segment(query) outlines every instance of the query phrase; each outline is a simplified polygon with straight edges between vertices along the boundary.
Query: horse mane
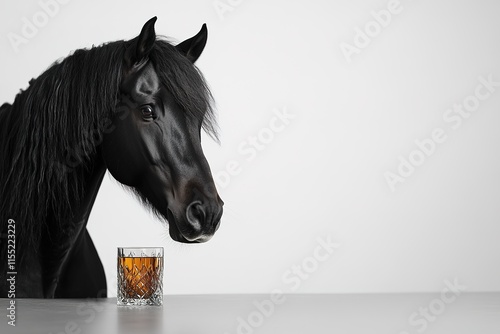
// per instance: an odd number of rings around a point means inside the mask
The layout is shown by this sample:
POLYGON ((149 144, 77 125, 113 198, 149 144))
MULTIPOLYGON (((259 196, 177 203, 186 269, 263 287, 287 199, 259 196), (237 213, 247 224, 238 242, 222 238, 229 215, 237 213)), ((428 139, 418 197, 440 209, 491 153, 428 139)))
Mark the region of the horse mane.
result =
MULTIPOLYGON (((3 121, 0 125, 0 230, 4 230, 8 219, 16 220, 16 240, 19 248, 38 245, 48 214, 55 221, 61 222, 72 217, 74 205, 84 197, 83 176, 90 171, 104 130, 101 125, 104 119, 111 119, 116 108, 122 74, 122 65, 126 48, 131 44, 132 40, 112 42, 88 49, 80 49, 52 65, 36 79, 31 80, 28 88, 17 95, 12 105, 4 104, 0 109, 3 121)), ((211 93, 202 75, 197 68, 172 45, 163 38, 158 38, 149 56, 162 82, 172 94, 177 103, 184 109, 188 116, 197 119, 212 138, 218 140, 211 93)))
POLYGON ((170 43, 164 37, 160 37, 156 42, 152 51, 149 56, 159 76, 161 82, 165 85, 176 101, 189 116, 201 123, 203 128, 208 135, 217 142, 219 142, 218 129, 214 108, 214 100, 208 85, 203 75, 196 66, 195 66, 170 43))

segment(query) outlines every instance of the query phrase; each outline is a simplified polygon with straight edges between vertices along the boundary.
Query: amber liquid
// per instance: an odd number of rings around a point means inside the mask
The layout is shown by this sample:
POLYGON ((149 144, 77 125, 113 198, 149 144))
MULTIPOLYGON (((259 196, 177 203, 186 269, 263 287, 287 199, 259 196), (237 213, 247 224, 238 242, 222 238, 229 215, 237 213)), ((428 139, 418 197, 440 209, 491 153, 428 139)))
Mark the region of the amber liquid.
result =
POLYGON ((118 257, 118 268, 120 289, 124 298, 139 298, 148 299, 162 284, 161 280, 163 267, 163 257, 118 257))

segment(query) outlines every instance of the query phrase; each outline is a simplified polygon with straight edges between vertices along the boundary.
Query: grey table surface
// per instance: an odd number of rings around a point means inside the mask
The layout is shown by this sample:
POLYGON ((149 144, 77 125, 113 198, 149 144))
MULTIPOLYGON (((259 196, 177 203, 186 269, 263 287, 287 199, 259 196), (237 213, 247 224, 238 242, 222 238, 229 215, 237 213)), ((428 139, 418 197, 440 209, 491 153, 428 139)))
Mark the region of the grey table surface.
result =
POLYGON ((309 295, 282 295, 280 300, 267 295, 164 295, 164 305, 159 307, 125 307, 116 305, 116 298, 100 299, 62 299, 54 300, 32 299, 16 299, 16 326, 8 325, 9 299, 0 299, 0 333, 38 333, 42 334, 117 333, 226 334, 281 333, 363 333, 400 334, 429 333, 457 334, 468 333, 481 334, 500 333, 500 293, 463 293, 457 296, 436 294, 349 294, 309 295))

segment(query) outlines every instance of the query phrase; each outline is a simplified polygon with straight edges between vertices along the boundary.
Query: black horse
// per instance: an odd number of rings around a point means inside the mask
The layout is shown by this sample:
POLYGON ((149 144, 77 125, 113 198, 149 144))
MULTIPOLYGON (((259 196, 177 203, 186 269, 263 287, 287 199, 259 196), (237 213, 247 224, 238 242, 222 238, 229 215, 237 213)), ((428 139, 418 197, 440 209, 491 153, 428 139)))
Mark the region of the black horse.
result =
POLYGON ((106 282, 103 267, 86 227, 88 219, 106 169, 120 182, 133 190, 142 202, 163 220, 168 221, 169 233, 173 240, 185 243, 205 242, 211 238, 218 228, 222 213, 223 202, 218 195, 208 163, 201 148, 201 127, 217 140, 211 94, 203 77, 194 64, 204 49, 208 35, 206 25, 193 37, 175 46, 155 34, 156 16, 145 24, 139 36, 131 40, 111 42, 91 49, 81 49, 54 64, 17 95, 12 105, 4 104, 0 109, 0 297, 7 297, 11 286, 6 274, 15 271, 15 297, 106 297, 106 282), (14 233, 16 244, 14 249, 11 240, 14 233))

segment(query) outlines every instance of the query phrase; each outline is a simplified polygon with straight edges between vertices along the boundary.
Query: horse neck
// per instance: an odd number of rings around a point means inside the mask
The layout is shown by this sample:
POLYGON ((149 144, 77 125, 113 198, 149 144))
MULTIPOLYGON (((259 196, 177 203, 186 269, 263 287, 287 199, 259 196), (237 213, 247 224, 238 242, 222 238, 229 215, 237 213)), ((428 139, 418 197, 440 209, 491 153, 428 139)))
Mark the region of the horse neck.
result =
POLYGON ((79 174, 84 177, 83 182, 83 196, 78 202, 73 204, 72 210, 73 214, 72 217, 63 218, 48 214, 46 227, 42 234, 42 241, 39 247, 42 258, 41 268, 42 272, 44 292, 44 296, 53 296, 59 279, 62 274, 71 254, 73 249, 77 247, 78 240, 81 240, 80 236, 84 234, 86 230, 86 226, 94 203, 105 173, 106 168, 101 156, 100 152, 97 152, 89 165, 80 167, 89 170, 85 173, 79 174))
MULTIPOLYGON (((64 218, 70 221, 58 221, 54 224, 50 224, 56 229, 63 228, 62 234, 66 239, 69 234, 70 238, 66 241, 72 242, 73 237, 76 238, 82 230, 84 230, 103 179, 106 169, 106 168, 99 149, 94 155, 91 161, 84 166, 78 167, 86 170, 81 175, 83 179, 82 181, 83 191, 82 190, 83 197, 72 205, 73 216, 64 218)), ((53 232, 55 234, 61 234, 61 231, 49 231, 49 233, 53 232)), ((56 220, 60 220, 62 218, 52 217, 56 220)))
POLYGON ((58 217, 52 214, 47 217, 47 228, 43 231, 42 240, 47 240, 51 242, 42 242, 40 248, 45 260, 44 268, 56 276, 60 273, 62 267, 67 260, 69 254, 81 233, 85 232, 86 226, 94 203, 104 176, 106 168, 101 156, 100 152, 97 152, 89 165, 79 167, 88 171, 81 174, 83 177, 83 196, 79 201, 74 203, 72 209, 73 215, 70 217, 58 217))
POLYGON ((84 220, 86 224, 94 203, 105 173, 106 171, 106 167, 103 160, 99 149, 91 162, 92 168, 86 176, 84 180, 84 196, 80 202, 81 203, 76 204, 74 210, 75 214, 74 218, 81 221, 84 220))

